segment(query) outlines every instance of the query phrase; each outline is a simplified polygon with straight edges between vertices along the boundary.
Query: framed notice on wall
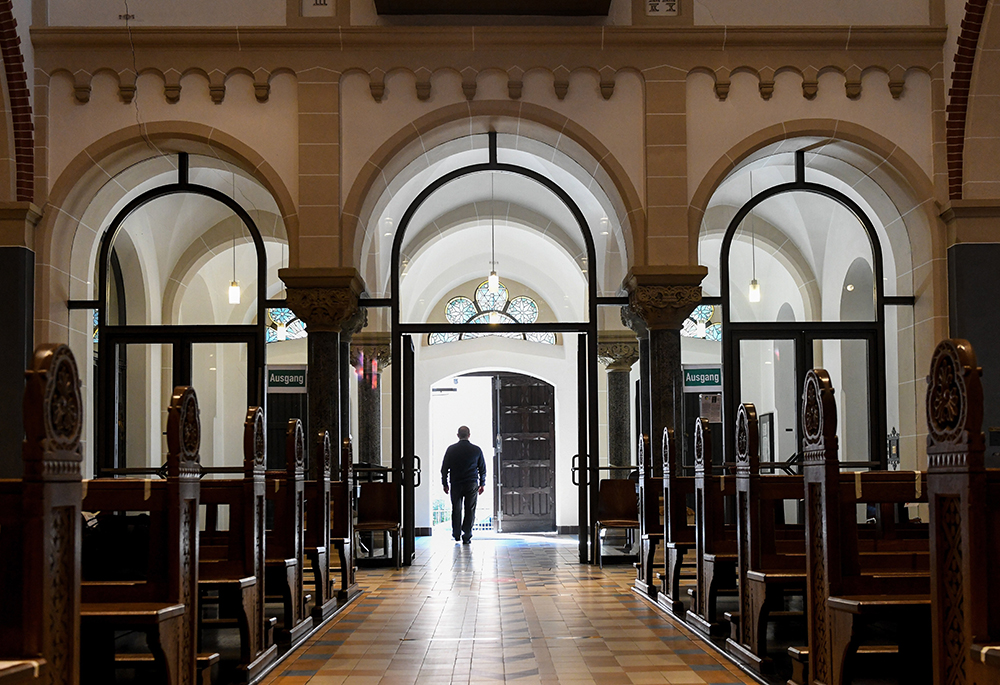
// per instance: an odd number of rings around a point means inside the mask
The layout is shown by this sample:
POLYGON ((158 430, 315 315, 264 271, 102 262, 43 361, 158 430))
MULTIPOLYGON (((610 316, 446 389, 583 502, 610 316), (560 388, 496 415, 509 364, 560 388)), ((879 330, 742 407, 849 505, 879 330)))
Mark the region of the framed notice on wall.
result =
POLYGON ((290 365, 274 366, 268 365, 266 369, 266 381, 267 393, 290 394, 303 394, 307 392, 307 365, 290 365))

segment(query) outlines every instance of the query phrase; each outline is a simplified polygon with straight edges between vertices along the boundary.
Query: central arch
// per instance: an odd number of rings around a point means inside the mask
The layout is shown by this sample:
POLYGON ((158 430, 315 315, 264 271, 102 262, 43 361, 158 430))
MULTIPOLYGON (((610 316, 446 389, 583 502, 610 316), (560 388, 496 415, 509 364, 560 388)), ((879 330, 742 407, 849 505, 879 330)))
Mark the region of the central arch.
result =
POLYGON ((475 174, 490 172, 514 174, 538 183, 561 202, 571 213, 580 232, 589 264, 596 264, 596 248, 591 230, 581 208, 568 193, 551 179, 536 171, 519 165, 498 161, 497 132, 491 130, 488 134, 488 162, 469 164, 444 174, 427 185, 407 206, 393 238, 390 262, 390 293, 392 358, 402 366, 402 373, 394 373, 392 379, 393 425, 393 470, 401 476, 403 492, 404 558, 408 564, 414 548, 414 444, 413 394, 414 354, 410 335, 437 332, 488 332, 505 333, 554 332, 579 334, 581 342, 578 346, 578 403, 580 420, 578 424, 578 454, 586 457, 580 472, 579 511, 579 546, 581 564, 590 560, 588 532, 590 498, 597 495, 588 491, 597 487, 587 476, 597 465, 598 453, 597 314, 598 300, 597 277, 589 270, 587 274, 587 321, 525 324, 520 323, 486 324, 404 323, 401 319, 400 294, 403 243, 415 214, 430 197, 453 181, 475 174))

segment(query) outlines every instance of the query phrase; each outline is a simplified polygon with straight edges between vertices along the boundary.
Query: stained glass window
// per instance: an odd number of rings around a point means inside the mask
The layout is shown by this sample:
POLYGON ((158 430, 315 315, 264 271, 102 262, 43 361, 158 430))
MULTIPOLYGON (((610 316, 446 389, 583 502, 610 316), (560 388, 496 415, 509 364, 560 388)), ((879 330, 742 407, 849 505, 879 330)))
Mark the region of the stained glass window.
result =
POLYGON ((283 340, 291 340, 307 337, 306 324, 295 315, 290 308, 268 308, 267 313, 267 319, 265 333, 267 343, 279 342, 283 340), (281 329, 282 325, 284 327, 283 336, 281 329))
POLYGON ((696 307, 688 318, 682 323, 681 335, 685 337, 721 342, 721 323, 712 320, 718 315, 714 306, 702 304, 696 307))
MULTIPOLYGON (((445 316, 448 322, 453 324, 512 323, 528 324, 536 322, 539 316, 538 307, 534 300, 526 296, 520 296, 510 299, 507 287, 501 282, 497 293, 490 293, 488 281, 484 281, 477 288, 474 295, 475 301, 463 296, 454 297, 445 306, 445 316)), ((552 333, 521 333, 505 332, 489 333, 469 332, 467 333, 432 333, 428 335, 427 341, 429 345, 435 345, 490 336, 502 337, 552 345, 556 345, 556 335, 552 333)))
POLYGON ((95 309, 93 313, 93 332, 92 336, 93 344, 98 344, 99 340, 99 312, 95 309))

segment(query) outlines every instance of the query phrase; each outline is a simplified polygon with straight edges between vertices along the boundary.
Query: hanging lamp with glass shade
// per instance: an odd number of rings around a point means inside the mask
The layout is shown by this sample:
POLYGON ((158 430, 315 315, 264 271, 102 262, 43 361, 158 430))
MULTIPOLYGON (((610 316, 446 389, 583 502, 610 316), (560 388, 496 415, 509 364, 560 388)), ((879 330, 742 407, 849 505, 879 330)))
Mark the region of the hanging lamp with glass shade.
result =
MULTIPOLYGON (((755 271, 755 236, 753 216, 753 212, 751 209, 750 216, 751 244, 752 276, 749 286, 748 297, 749 302, 754 303, 760 302, 760 286, 756 278, 755 271)), ((750 174, 750 195, 752 200, 754 196, 753 192, 752 171, 750 174)))
POLYGON ((496 271, 495 250, 495 225, 494 218, 495 212, 493 204, 494 202, 494 176, 491 172, 491 205, 490 209, 491 219, 491 270, 488 279, 488 293, 496 295, 499 291, 499 278, 496 271))
POLYGON ((240 304, 241 298, 241 291, 240 284, 236 277, 236 237, 234 232, 233 239, 233 278, 230 284, 228 294, 229 304, 236 305, 240 304))

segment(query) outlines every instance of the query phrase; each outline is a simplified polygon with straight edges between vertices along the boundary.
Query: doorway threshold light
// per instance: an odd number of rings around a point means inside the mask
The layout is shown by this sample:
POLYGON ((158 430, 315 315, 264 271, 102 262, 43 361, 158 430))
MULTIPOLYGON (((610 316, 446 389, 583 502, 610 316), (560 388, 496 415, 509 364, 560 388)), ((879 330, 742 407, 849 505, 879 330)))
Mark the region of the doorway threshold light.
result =
POLYGON ((748 296, 749 302, 755 303, 760 301, 760 286, 757 280, 755 278, 750 281, 748 296))
POLYGON ((239 280, 233 280, 229 287, 228 295, 229 303, 235 305, 240 304, 241 298, 241 292, 239 280))

